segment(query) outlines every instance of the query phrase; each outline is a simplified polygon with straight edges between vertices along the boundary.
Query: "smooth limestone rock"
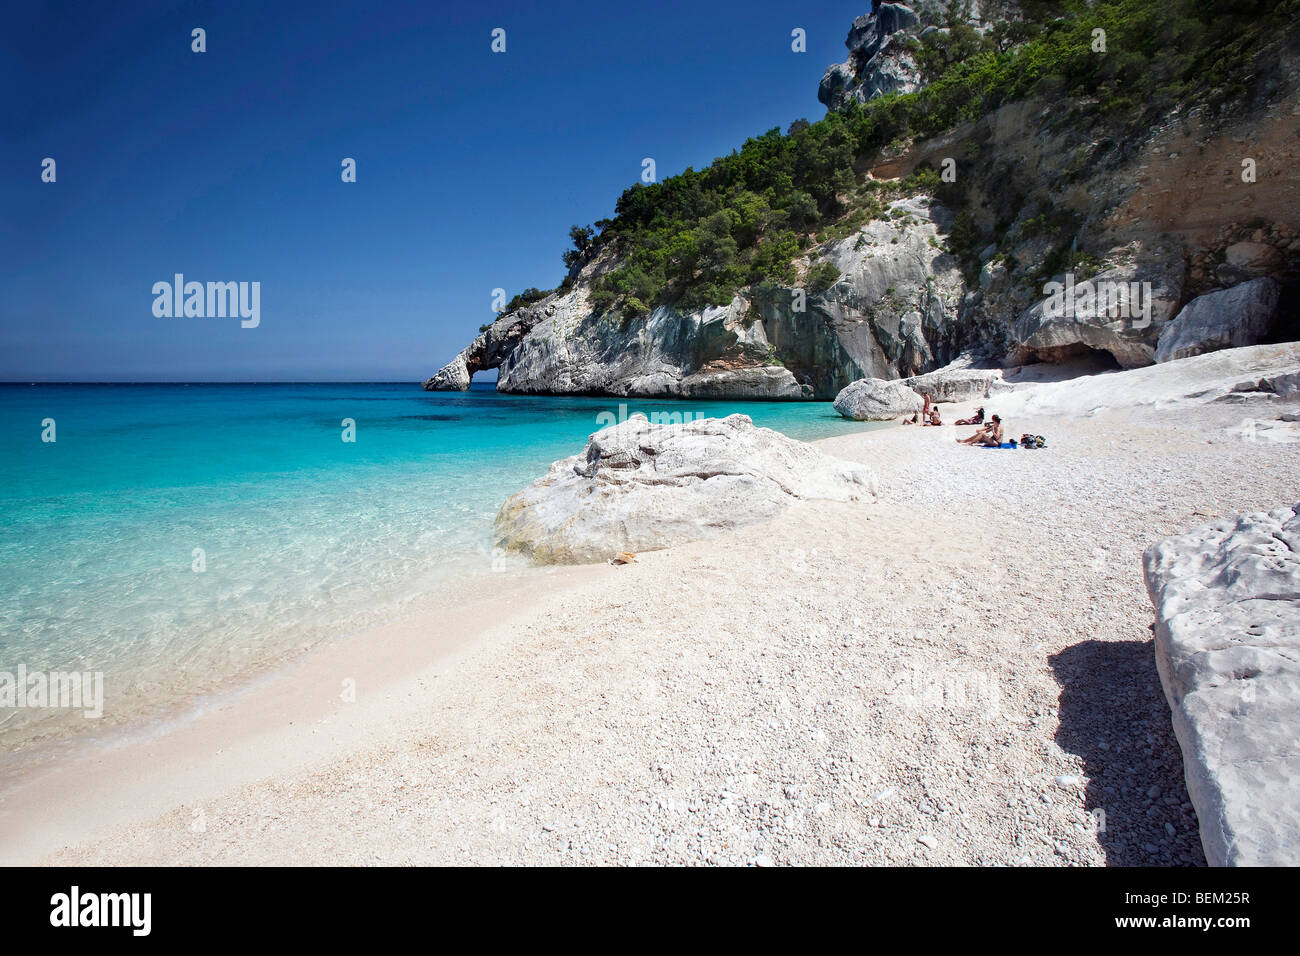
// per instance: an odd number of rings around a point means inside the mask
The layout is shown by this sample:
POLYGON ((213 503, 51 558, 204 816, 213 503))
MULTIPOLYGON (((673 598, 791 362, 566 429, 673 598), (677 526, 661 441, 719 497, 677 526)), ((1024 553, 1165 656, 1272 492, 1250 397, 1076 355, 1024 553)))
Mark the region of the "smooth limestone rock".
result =
POLYGON ((923 407, 923 399, 919 394, 900 382, 877 379, 863 379, 851 384, 841 391, 834 401, 834 408, 844 417, 859 421, 878 421, 889 420, 921 411, 923 407))
POLYGON ((1156 611, 1156 661, 1182 752, 1188 790, 1197 813, 1207 860, 1213 865, 1300 865, 1300 502, 1294 506, 1222 520, 1152 545, 1144 555, 1145 582, 1156 611))
POLYGON ((1161 332, 1155 355, 1156 362, 1165 362, 1221 349, 1255 345, 1271 330, 1277 314, 1280 297, 1280 285, 1272 278, 1258 278, 1227 289, 1200 296, 1190 301, 1161 332))
POLYGON ((921 375, 900 379, 899 384, 906 386, 921 395, 929 395, 932 402, 962 402, 970 400, 988 398, 997 392, 1011 390, 1011 385, 1003 380, 1003 369, 977 369, 960 361, 943 368, 921 375))
POLYGON ((545 476, 512 497, 502 506, 495 523, 497 544, 543 563, 583 563, 604 561, 619 553, 655 550, 711 536, 774 517, 799 499, 875 500, 876 480, 870 468, 829 457, 814 447, 753 424, 749 416, 739 415, 667 425, 652 424, 640 413, 625 421, 592 434, 583 453, 555 462, 545 476))
POLYGON ((807 314, 791 314, 791 322, 772 331, 778 345, 785 341, 784 328, 797 328, 819 321, 833 331, 841 349, 852 358, 855 373, 818 396, 832 399, 846 384, 863 377, 886 378, 916 374, 933 367, 946 339, 952 336, 963 292, 962 273, 955 257, 943 249, 953 214, 924 196, 892 201, 888 206, 891 219, 874 220, 847 237, 818 246, 816 259, 833 263, 841 272, 841 280, 821 296, 809 297, 807 314))
POLYGON ((813 399, 813 391, 810 386, 799 383, 788 369, 781 367, 748 367, 746 368, 703 371, 683 377, 680 384, 682 394, 694 398, 813 399))

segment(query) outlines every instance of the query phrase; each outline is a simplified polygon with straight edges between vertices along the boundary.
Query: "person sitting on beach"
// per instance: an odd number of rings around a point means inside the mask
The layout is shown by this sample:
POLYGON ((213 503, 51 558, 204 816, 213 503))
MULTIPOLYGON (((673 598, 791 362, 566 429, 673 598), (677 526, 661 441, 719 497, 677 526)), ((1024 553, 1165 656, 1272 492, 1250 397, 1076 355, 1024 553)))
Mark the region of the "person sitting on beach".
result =
POLYGON ((908 424, 936 425, 942 423, 937 420, 938 416, 937 407, 932 407, 930 395, 924 393, 920 393, 923 400, 923 407, 919 415, 915 412, 910 419, 904 417, 902 424, 908 424))
POLYGON ((937 408, 932 407, 930 395, 923 393, 919 393, 923 399, 923 407, 920 413, 914 413, 910 419, 903 419, 903 424, 918 424, 925 425, 942 424, 935 420, 937 417, 937 408))
POLYGON ((983 425, 984 421, 985 409, 981 406, 974 415, 968 418, 955 421, 955 425, 983 425))
POLYGON ((1003 438, 1003 429, 999 415, 993 414, 989 424, 982 428, 966 439, 958 439, 959 443, 971 445, 979 444, 992 447, 997 447, 1001 445, 1003 438))

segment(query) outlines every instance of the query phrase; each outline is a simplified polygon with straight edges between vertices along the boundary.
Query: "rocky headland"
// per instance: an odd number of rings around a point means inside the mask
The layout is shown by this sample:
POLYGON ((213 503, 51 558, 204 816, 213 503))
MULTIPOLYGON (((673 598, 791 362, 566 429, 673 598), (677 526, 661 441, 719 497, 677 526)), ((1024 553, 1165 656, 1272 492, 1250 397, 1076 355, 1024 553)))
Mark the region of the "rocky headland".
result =
MULTIPOLYGON (((1126 369, 1212 350, 1300 338, 1300 185, 1292 172, 1300 161, 1294 126, 1300 111, 1300 50, 1292 33, 1263 36, 1258 69, 1240 87, 1187 89, 1160 115, 1106 93, 1063 90, 1064 78, 1048 76, 937 132, 924 117, 944 103, 942 82, 972 82, 959 70, 961 58, 1037 56, 1069 41, 1024 17, 1015 3, 972 3, 969 21, 955 21, 943 3, 877 3, 851 26, 848 61, 828 69, 818 95, 833 112, 811 130, 792 127, 785 139, 815 154, 842 147, 834 127, 812 146, 809 138, 828 122, 852 131, 859 115, 880 116, 861 135, 891 123, 901 131, 882 145, 860 147, 799 232, 779 233, 777 224, 795 212, 747 225, 748 206, 684 230, 668 288, 646 284, 641 262, 661 261, 637 245, 642 234, 619 224, 644 203, 670 203, 675 180, 628 192, 601 236, 581 235, 560 288, 521 298, 423 385, 428 389, 465 389, 476 372, 498 370, 497 389, 510 393, 832 400, 854 380, 918 377, 956 361, 985 368, 1094 356, 1126 369), (790 262, 759 283, 742 280, 783 236, 800 244, 790 262), (682 286, 703 283, 714 304, 692 307, 682 286), (904 110, 920 111, 903 122, 891 118, 904 110)), ((732 185, 732 203, 755 201, 732 185)))

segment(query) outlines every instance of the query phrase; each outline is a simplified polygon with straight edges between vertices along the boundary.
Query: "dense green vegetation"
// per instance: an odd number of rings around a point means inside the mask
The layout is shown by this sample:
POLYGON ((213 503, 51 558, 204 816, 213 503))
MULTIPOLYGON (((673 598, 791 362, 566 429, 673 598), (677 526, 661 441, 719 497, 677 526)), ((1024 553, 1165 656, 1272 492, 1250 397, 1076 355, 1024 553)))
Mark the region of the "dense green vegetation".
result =
MULTIPOLYGON (((864 172, 881 147, 897 147, 980 117, 1004 103, 1033 95, 1064 97, 1126 123, 1149 126, 1170 108, 1195 101, 1218 105, 1244 93, 1261 49, 1300 13, 1300 0, 1167 0, 1024 0, 1025 19, 1000 25, 984 37, 966 25, 961 3, 951 4, 947 30, 914 42, 914 53, 928 85, 919 93, 889 96, 827 116, 819 122, 795 121, 785 134, 773 128, 702 170, 690 169, 652 185, 635 184, 619 197, 613 218, 570 230, 573 247, 563 257, 571 273, 608 249, 622 264, 593 284, 593 300, 598 311, 618 310, 628 318, 663 303, 690 309, 729 302, 737 288, 755 283, 796 283, 795 259, 812 243, 848 235, 882 212, 882 202, 894 196, 937 189, 939 178, 933 169, 921 169, 900 184, 870 181, 864 172), (1105 30, 1105 54, 1095 51, 1096 29, 1105 30)), ((962 214, 953 229, 953 246, 978 243, 969 215, 962 214)), ((822 269, 804 280, 812 292, 822 291, 837 279, 822 269)), ((537 289, 515 298, 524 305, 537 289)))

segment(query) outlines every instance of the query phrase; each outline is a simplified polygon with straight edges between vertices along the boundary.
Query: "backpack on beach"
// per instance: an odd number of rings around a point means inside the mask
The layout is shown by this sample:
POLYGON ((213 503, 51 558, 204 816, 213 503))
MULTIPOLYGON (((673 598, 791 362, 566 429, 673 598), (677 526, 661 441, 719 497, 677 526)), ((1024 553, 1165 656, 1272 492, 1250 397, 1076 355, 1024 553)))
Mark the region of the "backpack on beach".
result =
POLYGON ((1020 440, 1020 447, 1035 449, 1045 447, 1046 442, 1043 436, 1039 435, 1023 434, 1020 440))

